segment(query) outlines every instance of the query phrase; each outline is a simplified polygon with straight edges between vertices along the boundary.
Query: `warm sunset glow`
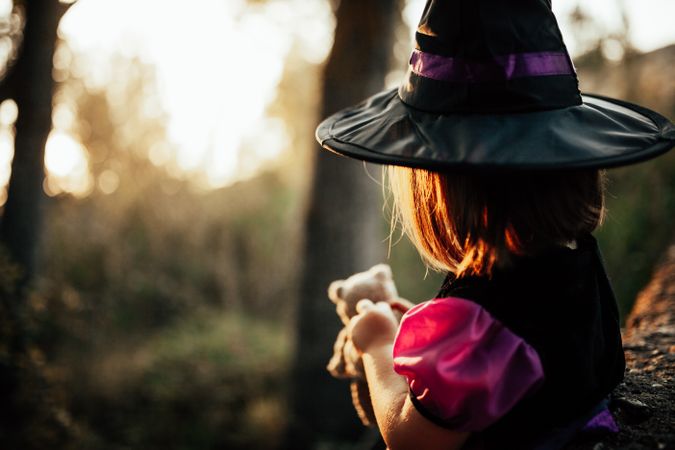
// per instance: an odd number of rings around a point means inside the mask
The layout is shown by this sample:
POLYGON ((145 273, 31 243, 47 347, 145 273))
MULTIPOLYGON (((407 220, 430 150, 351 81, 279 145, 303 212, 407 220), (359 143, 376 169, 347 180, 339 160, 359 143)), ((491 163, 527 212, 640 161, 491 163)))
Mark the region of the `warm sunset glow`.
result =
POLYGON ((7 197, 7 184, 8 184, 11 171, 11 163, 13 156, 13 148, 14 136, 12 132, 2 127, 0 130, 0 206, 5 204, 7 197))
POLYGON ((11 171, 11 164, 14 152, 14 137, 13 126, 17 118, 18 112, 16 103, 12 100, 5 100, 0 105, 0 206, 5 204, 7 197, 7 186, 11 171))
POLYGON ((15 101, 11 99, 9 99, 0 103, 0 126, 5 127, 11 127, 15 123, 18 116, 18 108, 15 101))
MULTIPOLYGON (((272 0, 252 4, 244 0, 157 1, 153 0, 78 0, 63 18, 59 30, 60 37, 66 41, 72 52, 57 51, 54 60, 56 78, 69 74, 84 78, 88 87, 113 91, 125 82, 114 77, 111 67, 115 55, 138 59, 155 68, 161 105, 145 105, 139 114, 152 115, 164 110, 170 146, 160 142, 149 147, 147 154, 154 165, 166 167, 172 175, 190 177, 206 188, 220 187, 255 174, 261 165, 278 157, 290 144, 285 121, 266 116, 266 110, 274 99, 287 56, 294 45, 309 62, 319 63, 326 57, 332 43, 333 19, 329 0, 272 0)), ((81 194, 96 184, 103 192, 114 192, 112 179, 92 181, 83 165, 82 147, 66 132, 76 118, 71 106, 56 101, 54 116, 54 127, 65 132, 54 133, 50 139, 51 151, 46 166, 52 177, 46 188, 53 194, 74 185, 81 194)), ((675 28, 668 22, 675 14, 675 3, 669 0, 652 0, 648 8, 638 0, 624 0, 630 23, 629 36, 637 49, 647 51, 675 42, 675 28)), ((0 186, 6 186, 13 152, 13 127, 17 114, 16 104, 9 100, 0 104, 0 186)), ((608 31, 622 26, 615 0, 599 0, 583 6, 608 31)), ((554 3, 570 51, 575 55, 584 50, 568 30, 565 17, 579 2, 569 0, 554 3)), ((404 13, 405 22, 414 29, 426 0, 408 0, 404 13)), ((603 50, 609 58, 620 59, 622 50, 609 41, 603 50)), ((11 0, 0 0, 0 15, 10 14, 11 0)), ((401 72, 393 72, 386 80, 388 86, 398 85, 401 72)))
POLYGON ((45 166, 48 172, 44 190, 50 195, 55 195, 65 191, 79 196, 87 195, 92 190, 92 181, 88 170, 87 153, 85 148, 70 136, 62 132, 54 131, 49 135, 45 151, 45 166))
POLYGON ((276 94, 276 87, 281 77, 286 56, 293 45, 300 45, 305 59, 317 63, 325 58, 332 42, 332 17, 328 1, 273 0, 252 6, 241 0, 203 0, 199 2, 136 0, 78 0, 61 21, 60 33, 78 56, 86 58, 85 75, 91 85, 99 87, 113 85, 108 68, 112 55, 138 56, 142 61, 155 67, 161 95, 162 107, 167 113, 169 138, 176 149, 171 155, 161 146, 150 149, 150 158, 155 165, 176 164, 185 174, 200 173, 206 187, 220 187, 256 170, 241 167, 242 159, 237 155, 246 141, 246 165, 258 166, 265 161, 276 158, 289 144, 284 122, 267 119, 264 112, 276 94))

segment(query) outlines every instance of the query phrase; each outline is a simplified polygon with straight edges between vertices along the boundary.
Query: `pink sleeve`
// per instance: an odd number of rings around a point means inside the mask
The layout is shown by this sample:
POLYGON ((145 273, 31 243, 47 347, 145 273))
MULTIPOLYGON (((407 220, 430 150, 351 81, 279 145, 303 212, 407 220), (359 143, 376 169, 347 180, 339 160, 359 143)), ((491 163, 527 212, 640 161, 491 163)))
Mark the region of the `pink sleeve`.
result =
POLYGON ((539 357, 534 349, 496 320, 477 303, 453 297, 433 300, 418 305, 408 311, 402 319, 393 349, 395 371, 407 378, 410 387, 411 399, 421 414, 433 421, 444 426, 463 431, 476 431, 484 429, 502 417, 523 398, 538 387, 543 380, 543 371, 539 357))

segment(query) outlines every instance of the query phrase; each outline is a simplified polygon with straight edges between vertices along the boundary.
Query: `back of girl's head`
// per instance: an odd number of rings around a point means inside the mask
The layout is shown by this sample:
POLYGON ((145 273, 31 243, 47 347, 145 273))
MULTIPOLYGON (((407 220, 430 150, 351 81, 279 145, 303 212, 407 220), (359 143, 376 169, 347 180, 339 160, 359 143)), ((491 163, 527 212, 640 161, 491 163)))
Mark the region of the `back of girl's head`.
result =
POLYGON ((508 265, 514 255, 531 255, 554 245, 563 245, 586 233, 592 232, 602 221, 604 212, 603 174, 597 170, 547 172, 473 173, 440 173, 419 169, 391 166, 387 170, 394 201, 394 220, 399 222, 428 265, 436 270, 449 271, 460 277, 466 275, 489 275, 495 265, 508 265))

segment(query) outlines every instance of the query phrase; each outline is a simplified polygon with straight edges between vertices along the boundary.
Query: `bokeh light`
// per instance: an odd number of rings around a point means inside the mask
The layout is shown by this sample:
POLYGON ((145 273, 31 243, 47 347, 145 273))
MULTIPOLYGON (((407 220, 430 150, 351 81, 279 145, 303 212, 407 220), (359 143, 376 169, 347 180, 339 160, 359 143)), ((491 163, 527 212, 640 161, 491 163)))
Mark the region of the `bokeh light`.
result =
MULTIPOLYGON (((97 0, 79 0, 61 21, 60 34, 72 49, 88 63, 78 70, 88 79, 89 87, 115 89, 116 80, 111 78, 110 62, 115 53, 138 58, 156 69, 161 105, 155 105, 166 111, 169 138, 176 147, 175 155, 166 155, 159 147, 149 153, 154 164, 165 164, 172 158, 184 173, 203 173, 205 187, 219 187, 237 180, 242 172, 238 155, 242 142, 246 142, 246 161, 253 159, 260 164, 279 155, 288 143, 284 123, 274 122, 272 128, 264 112, 273 99, 284 67, 284 61, 294 42, 303 45, 302 52, 309 61, 318 62, 324 59, 332 42, 332 19, 328 1, 268 1, 252 7, 243 1, 203 0, 197 3, 178 1, 157 2, 150 0, 123 0, 112 2, 97 0), (245 6, 248 13, 241 14, 245 6)), ((57 54, 55 61, 60 68, 68 64, 67 56, 57 54)))
POLYGON ((45 183, 45 190, 48 195, 56 195, 62 192, 67 192, 77 196, 86 196, 92 189, 92 180, 88 170, 87 151, 82 145, 65 132, 53 131, 49 136, 45 150, 45 166, 48 173, 45 183))
MULTIPOLYGON (((165 116, 170 147, 160 141, 146 152, 153 164, 167 167, 175 176, 192 176, 202 188, 217 188, 251 176, 267 161, 277 158, 288 147, 290 140, 285 122, 267 116, 267 109, 275 97, 286 59, 293 46, 301 46, 300 53, 310 63, 319 63, 326 57, 332 43, 333 19, 329 1, 275 0, 251 4, 243 0, 202 0, 196 3, 174 0, 159 3, 153 0, 78 0, 60 22, 59 35, 68 44, 68 50, 59 46, 54 57, 54 77, 63 82, 70 75, 84 78, 87 88, 108 90, 111 102, 122 97, 114 93, 124 87, 124 80, 117 79, 112 66, 116 55, 136 59, 155 68, 159 93, 159 99, 148 100, 137 113, 149 117, 165 116)), ((669 26, 669 18, 675 14, 675 3, 668 0, 650 0, 648 9, 639 0, 599 0, 582 6, 599 24, 598 32, 619 32, 624 25, 620 5, 629 19, 628 39, 637 50, 646 51, 675 42, 675 27, 669 26)), ((575 56, 587 50, 583 43, 593 41, 589 36, 576 37, 568 18, 579 1, 553 2, 570 51, 575 56)), ((12 148, 9 130, 16 117, 16 107, 5 106, 0 139, 0 181, 4 187, 8 178, 7 161, 11 161, 12 148)), ((54 128, 67 132, 75 118, 75 111, 66 105, 55 104, 54 128)), ((406 23, 413 29, 426 0, 408 0, 403 13, 406 23)), ((601 45, 607 59, 620 60, 624 50, 618 41, 607 40, 601 45)), ((0 16, 11 17, 12 1, 0 0, 0 16)), ((389 87, 400 82, 401 71, 394 71, 385 81, 389 87)), ((78 187, 89 186, 88 176, 81 172, 78 187)), ((9 55, 10 49, 0 42, 0 53, 9 55)))

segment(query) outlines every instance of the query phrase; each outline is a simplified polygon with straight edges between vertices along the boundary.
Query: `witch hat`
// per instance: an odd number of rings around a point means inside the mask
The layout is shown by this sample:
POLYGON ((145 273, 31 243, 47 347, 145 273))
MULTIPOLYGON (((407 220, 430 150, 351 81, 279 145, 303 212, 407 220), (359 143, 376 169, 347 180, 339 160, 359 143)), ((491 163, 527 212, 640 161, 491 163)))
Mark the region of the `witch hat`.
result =
POLYGON ((667 119, 655 112, 627 102, 579 92, 577 75, 566 48, 549 0, 428 0, 416 33, 416 42, 405 79, 399 89, 383 91, 360 104, 343 110, 324 120, 317 129, 316 136, 323 147, 340 154, 371 162, 437 170, 468 169, 552 169, 613 167, 642 161, 666 152, 675 145, 675 126, 667 119))

